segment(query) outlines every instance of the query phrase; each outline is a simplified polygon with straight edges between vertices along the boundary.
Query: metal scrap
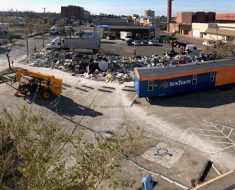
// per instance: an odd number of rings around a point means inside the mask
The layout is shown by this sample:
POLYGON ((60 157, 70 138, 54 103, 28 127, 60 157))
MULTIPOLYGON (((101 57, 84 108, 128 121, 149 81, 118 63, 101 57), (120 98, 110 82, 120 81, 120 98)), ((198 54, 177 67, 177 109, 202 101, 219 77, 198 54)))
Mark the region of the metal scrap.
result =
POLYGON ((27 60, 30 65, 36 67, 45 67, 49 68, 58 69, 66 72, 70 72, 74 75, 77 74, 82 77, 94 80, 109 82, 117 82, 121 83, 131 81, 133 80, 133 67, 166 67, 174 65, 189 63, 194 62, 201 62, 213 59, 213 57, 209 55, 199 52, 201 51, 188 53, 184 55, 177 55, 172 57, 167 53, 163 56, 154 55, 150 56, 139 57, 108 56, 101 56, 98 54, 94 55, 86 54, 82 54, 78 52, 74 51, 68 51, 62 50, 58 51, 46 50, 42 50, 42 51, 32 54, 31 58, 27 60))

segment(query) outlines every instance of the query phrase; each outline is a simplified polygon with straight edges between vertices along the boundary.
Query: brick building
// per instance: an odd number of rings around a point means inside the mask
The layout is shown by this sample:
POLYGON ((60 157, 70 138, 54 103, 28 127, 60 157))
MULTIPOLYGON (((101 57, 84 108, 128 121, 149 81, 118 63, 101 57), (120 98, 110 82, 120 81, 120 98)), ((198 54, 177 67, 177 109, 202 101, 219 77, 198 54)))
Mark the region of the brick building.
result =
POLYGON ((193 33, 192 28, 192 23, 206 23, 215 22, 215 13, 213 12, 192 12, 180 12, 176 13, 176 22, 174 23, 170 23, 170 32, 176 32, 182 35, 188 35, 192 36, 193 33))
POLYGON ((90 13, 87 11, 83 9, 85 8, 78 6, 74 6, 70 5, 68 6, 61 6, 61 14, 64 18, 65 17, 69 19, 71 18, 80 19, 87 19, 87 17, 90 17, 90 13))
POLYGON ((192 23, 192 21, 193 13, 191 12, 177 12, 176 15, 176 23, 181 24, 182 23, 187 24, 185 23, 190 24, 192 23))
POLYGON ((176 22, 179 23, 185 23, 189 24, 194 23, 203 23, 214 22, 215 20, 215 15, 217 15, 213 12, 207 12, 209 13, 203 12, 194 12, 196 13, 190 12, 179 12, 177 13, 176 14, 176 22))
POLYGON ((216 13, 216 21, 221 22, 235 22, 235 13, 216 13))

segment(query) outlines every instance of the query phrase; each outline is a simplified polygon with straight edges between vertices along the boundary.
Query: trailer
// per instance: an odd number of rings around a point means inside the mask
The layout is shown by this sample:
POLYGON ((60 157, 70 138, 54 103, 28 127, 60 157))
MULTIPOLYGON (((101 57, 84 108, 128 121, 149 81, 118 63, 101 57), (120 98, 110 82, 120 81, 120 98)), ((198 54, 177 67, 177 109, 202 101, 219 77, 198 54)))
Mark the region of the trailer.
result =
POLYGON ((185 93, 207 89, 226 85, 235 84, 235 59, 226 59, 222 60, 209 61, 200 63, 192 63, 181 65, 172 66, 163 68, 150 67, 134 68, 134 84, 137 95, 141 98, 142 97, 150 98, 162 96, 168 96, 185 93))
POLYGON ((94 51, 92 52, 97 52, 100 47, 101 41, 100 37, 97 33, 91 32, 82 32, 80 36, 71 38, 64 37, 66 38, 60 37, 58 37, 52 40, 50 44, 47 44, 47 49, 90 49, 94 51))

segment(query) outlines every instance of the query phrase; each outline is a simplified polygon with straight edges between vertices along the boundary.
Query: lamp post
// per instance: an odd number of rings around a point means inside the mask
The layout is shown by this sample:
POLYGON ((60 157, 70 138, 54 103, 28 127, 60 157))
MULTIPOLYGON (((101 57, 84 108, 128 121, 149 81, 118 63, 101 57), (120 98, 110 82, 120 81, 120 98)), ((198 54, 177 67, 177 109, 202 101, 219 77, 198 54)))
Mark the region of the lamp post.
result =
POLYGON ((28 39, 28 22, 26 17, 25 20, 25 33, 26 37, 25 35, 26 42, 26 46, 27 56, 27 58, 29 54, 29 50, 28 39))
MULTIPOLYGON (((43 49, 45 46, 45 41, 44 37, 45 27, 45 18, 43 17, 43 49)), ((45 16, 46 7, 42 9, 44 9, 44 15, 43 16, 45 16)))

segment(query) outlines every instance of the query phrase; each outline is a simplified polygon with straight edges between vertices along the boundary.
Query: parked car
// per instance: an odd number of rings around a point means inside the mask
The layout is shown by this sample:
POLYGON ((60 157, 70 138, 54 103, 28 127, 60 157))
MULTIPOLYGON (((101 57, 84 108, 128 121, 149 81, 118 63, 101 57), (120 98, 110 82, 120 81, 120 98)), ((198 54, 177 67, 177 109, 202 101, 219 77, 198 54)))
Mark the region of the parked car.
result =
POLYGON ((140 46, 141 45, 141 41, 139 40, 134 40, 132 43, 132 45, 136 46, 140 46))
POLYGON ((148 41, 146 40, 142 40, 141 43, 141 45, 146 46, 144 45, 148 45, 148 41))
POLYGON ((133 42, 133 38, 132 40, 131 38, 127 40, 126 43, 126 44, 130 46, 130 45, 134 45, 132 44, 133 42))
POLYGON ((159 38, 154 38, 150 39, 153 40, 158 43, 163 43, 163 40, 159 38))
POLYGON ((149 42, 148 40, 148 45, 154 46, 159 44, 158 43, 158 42, 154 40, 150 40, 149 42))

